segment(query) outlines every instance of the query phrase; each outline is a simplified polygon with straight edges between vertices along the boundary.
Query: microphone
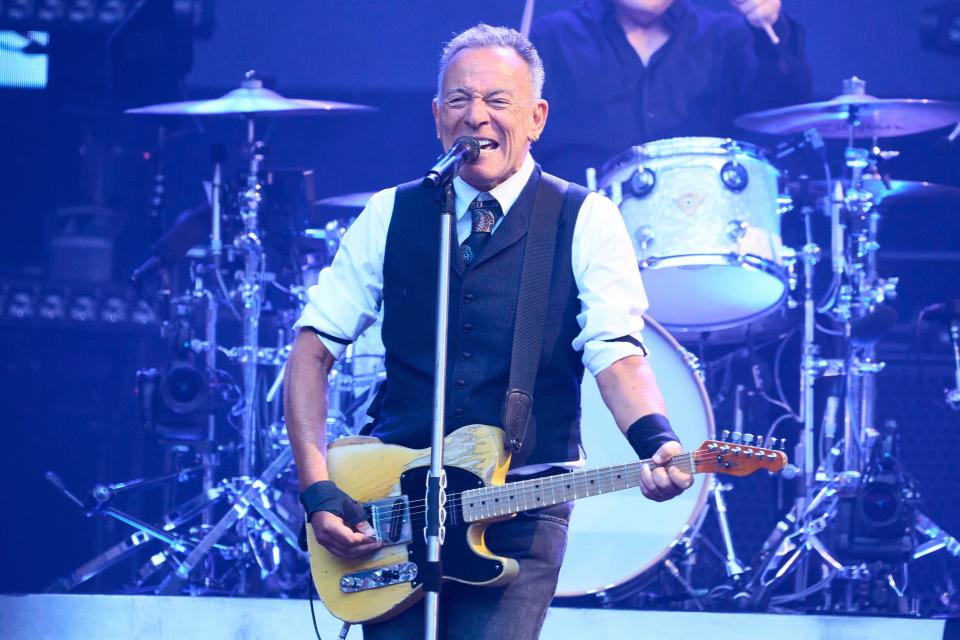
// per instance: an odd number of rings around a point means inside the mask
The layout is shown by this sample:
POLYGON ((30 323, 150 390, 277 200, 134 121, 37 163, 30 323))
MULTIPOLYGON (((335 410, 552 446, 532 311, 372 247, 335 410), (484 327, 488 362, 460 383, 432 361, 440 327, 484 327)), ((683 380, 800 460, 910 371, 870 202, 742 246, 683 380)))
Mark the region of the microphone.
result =
POLYGON ((423 178, 421 186, 428 189, 435 189, 449 181, 459 173, 463 165, 473 163, 479 155, 481 146, 479 141, 475 137, 465 136, 457 139, 446 153, 441 156, 423 178))
POLYGON ((782 159, 804 149, 808 149, 818 154, 823 154, 825 149, 825 143, 823 138, 819 131, 815 128, 810 128, 777 145, 774 151, 774 157, 777 159, 782 159))
POLYGON ((139 286, 140 282, 149 274, 160 269, 171 266, 187 254, 190 248, 201 242, 209 236, 211 222, 210 205, 204 204, 194 208, 186 210, 179 215, 174 225, 152 246, 152 255, 131 274, 130 281, 134 286, 139 286))

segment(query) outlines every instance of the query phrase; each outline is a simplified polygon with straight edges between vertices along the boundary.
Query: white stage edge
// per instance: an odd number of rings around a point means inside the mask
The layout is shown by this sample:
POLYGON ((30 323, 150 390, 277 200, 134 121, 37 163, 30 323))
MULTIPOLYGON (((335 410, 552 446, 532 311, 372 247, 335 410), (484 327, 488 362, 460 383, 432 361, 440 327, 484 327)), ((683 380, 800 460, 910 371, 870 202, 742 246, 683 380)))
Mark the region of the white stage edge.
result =
MULTIPOLYGON (((311 640, 315 637, 307 601, 282 599, 33 594, 0 596, 0 639, 5 640, 311 640)), ((944 640, 945 621, 893 618, 640 611, 552 608, 548 615, 541 640, 604 640, 629 639, 686 640, 699 637, 714 640, 746 640, 752 638, 780 640, 944 640)), ((342 625, 315 603, 322 640, 336 640, 342 625)), ((351 628, 348 638, 359 640, 362 636, 359 628, 351 628)))

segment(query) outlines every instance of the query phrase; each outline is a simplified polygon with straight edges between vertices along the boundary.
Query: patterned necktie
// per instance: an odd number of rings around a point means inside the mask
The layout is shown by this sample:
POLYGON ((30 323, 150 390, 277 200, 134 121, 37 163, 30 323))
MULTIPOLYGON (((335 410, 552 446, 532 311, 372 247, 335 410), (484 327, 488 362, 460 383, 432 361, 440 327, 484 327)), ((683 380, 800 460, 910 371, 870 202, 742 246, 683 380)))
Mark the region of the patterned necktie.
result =
POLYGON ((460 252, 465 265, 470 265, 480 254, 484 246, 491 236, 494 227, 502 212, 500 205, 494 197, 487 192, 482 192, 477 196, 468 209, 472 216, 472 232, 460 246, 460 252))

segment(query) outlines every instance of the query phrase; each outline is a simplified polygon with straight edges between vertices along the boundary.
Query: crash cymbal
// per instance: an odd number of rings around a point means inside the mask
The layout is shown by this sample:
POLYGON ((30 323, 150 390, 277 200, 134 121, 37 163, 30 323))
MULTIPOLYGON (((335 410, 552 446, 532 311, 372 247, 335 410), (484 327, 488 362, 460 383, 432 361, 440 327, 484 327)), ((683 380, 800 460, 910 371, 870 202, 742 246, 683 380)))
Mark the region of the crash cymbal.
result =
POLYGON ((325 206, 351 208, 361 209, 365 207, 370 198, 374 195, 372 192, 362 192, 360 193, 347 194, 329 197, 316 201, 314 204, 318 206, 325 206))
POLYGON ((845 94, 828 101, 803 104, 745 114, 735 120, 735 124, 743 129, 770 134, 792 134, 815 128, 824 138, 837 139, 847 139, 851 131, 856 138, 878 138, 902 136, 919 133, 957 124, 960 120, 960 103, 923 99, 883 99, 864 94, 845 94))
MULTIPOLYGON (((952 206, 960 206, 960 188, 951 186, 922 181, 914 181, 892 180, 886 182, 878 178, 866 178, 861 181, 861 189, 872 194, 876 203, 889 206, 907 204, 921 204, 934 202, 952 206)), ((817 196, 822 196, 832 193, 831 185, 823 180, 816 180, 808 182, 808 188, 811 194, 817 196)), ((793 194, 801 187, 798 183, 790 183, 790 190, 793 194)), ((850 180, 842 180, 844 191, 850 188, 850 180)))
POLYGON ((251 115, 272 116, 303 116, 336 113, 364 112, 375 111, 373 107, 363 105, 330 101, 286 98, 271 90, 264 88, 260 80, 248 77, 241 86, 218 98, 206 100, 165 103, 127 110, 126 113, 149 115, 216 116, 247 116, 251 115))

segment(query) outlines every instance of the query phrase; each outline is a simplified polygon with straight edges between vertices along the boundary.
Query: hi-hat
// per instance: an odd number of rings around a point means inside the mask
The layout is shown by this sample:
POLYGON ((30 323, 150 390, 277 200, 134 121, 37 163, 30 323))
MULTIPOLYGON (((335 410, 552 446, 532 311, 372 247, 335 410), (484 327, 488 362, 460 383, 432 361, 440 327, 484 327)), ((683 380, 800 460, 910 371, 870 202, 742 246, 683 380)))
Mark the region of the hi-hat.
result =
POLYGON ((127 110, 125 113, 151 115, 215 116, 310 116, 328 113, 368 112, 376 110, 371 106, 331 101, 287 98, 271 90, 264 88, 261 81, 248 75, 240 87, 218 98, 207 100, 189 101, 159 104, 127 110))
POLYGON ((856 138, 880 138, 901 136, 919 133, 954 125, 960 122, 960 103, 923 99, 883 99, 864 94, 845 94, 828 101, 802 104, 744 114, 735 120, 735 124, 743 129, 770 134, 792 134, 815 128, 824 138, 837 139, 847 139, 851 131, 856 138))

